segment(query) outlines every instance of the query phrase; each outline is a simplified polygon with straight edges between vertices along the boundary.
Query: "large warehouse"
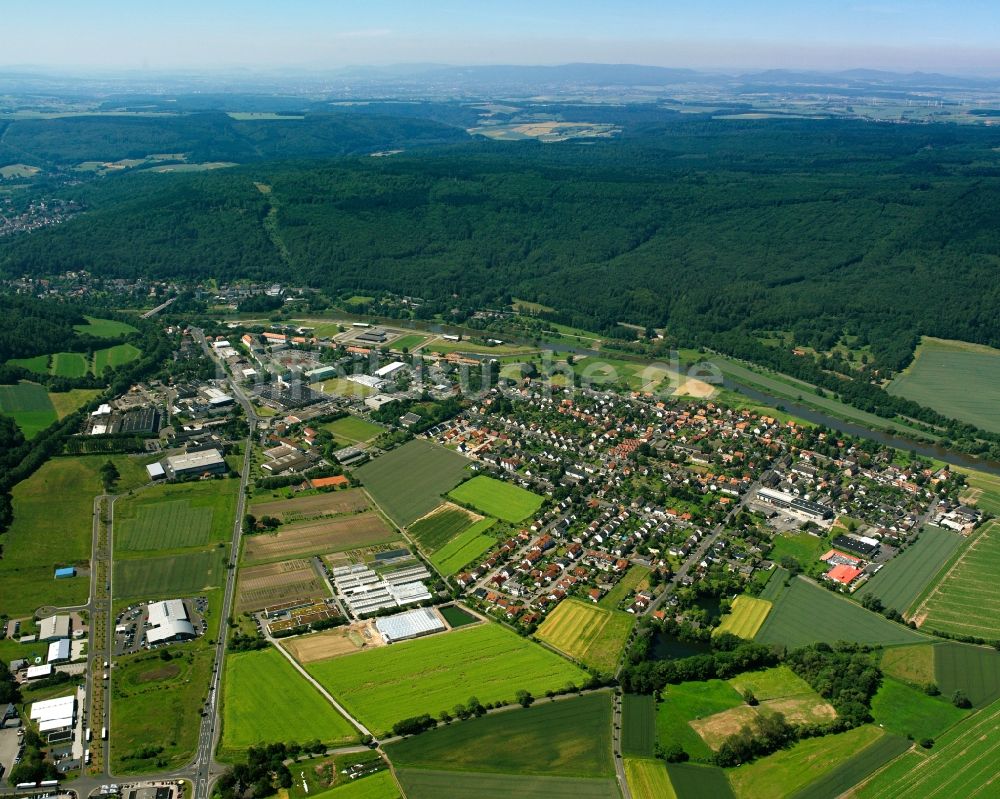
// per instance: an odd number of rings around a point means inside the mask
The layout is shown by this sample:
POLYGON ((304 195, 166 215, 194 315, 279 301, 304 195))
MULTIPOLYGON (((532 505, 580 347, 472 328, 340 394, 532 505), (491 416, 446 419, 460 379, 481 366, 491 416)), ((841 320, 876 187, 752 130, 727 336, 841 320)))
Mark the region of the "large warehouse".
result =
POLYGON ((148 608, 148 622, 150 626, 146 633, 147 642, 150 646, 171 641, 189 640, 196 637, 196 631, 191 623, 185 605, 181 599, 173 599, 151 603, 148 608))
POLYGON ((75 722, 76 696, 71 694, 63 697, 32 703, 28 717, 37 722, 39 731, 43 734, 71 728, 75 722))
POLYGON ((437 613, 433 608, 420 608, 390 616, 377 619, 375 623, 378 630, 387 644, 444 631, 446 627, 437 613))
POLYGON ((228 467, 221 453, 215 449, 201 451, 166 457, 160 463, 169 479, 173 479, 192 475, 211 474, 220 474, 226 472, 228 467))

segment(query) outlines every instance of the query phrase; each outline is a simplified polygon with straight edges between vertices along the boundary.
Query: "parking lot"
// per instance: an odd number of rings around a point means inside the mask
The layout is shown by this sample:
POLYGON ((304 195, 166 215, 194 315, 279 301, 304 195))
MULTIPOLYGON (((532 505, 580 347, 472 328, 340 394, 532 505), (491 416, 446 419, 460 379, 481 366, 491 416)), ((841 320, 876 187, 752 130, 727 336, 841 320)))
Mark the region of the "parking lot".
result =
MULTIPOLYGON (((145 632, 148 627, 148 618, 147 603, 138 603, 127 608, 116 618, 113 651, 114 657, 135 653, 145 648, 145 632)), ((191 622, 199 636, 205 634, 207 627, 204 616, 208 608, 207 598, 202 597, 183 599, 191 622)), ((170 641, 152 648, 170 645, 170 641)))

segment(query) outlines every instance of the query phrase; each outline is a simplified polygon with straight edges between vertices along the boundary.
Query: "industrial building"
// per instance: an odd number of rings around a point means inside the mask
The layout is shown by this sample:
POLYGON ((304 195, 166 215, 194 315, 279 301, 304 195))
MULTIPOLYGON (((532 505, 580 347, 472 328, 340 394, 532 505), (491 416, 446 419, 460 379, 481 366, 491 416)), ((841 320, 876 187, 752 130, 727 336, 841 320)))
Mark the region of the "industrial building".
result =
POLYGON ((815 520, 823 520, 831 518, 833 514, 832 509, 819 503, 804 499, 793 494, 767 488, 761 488, 756 495, 758 499, 776 507, 793 511, 815 520))
POLYGON ((166 457, 160 464, 167 478, 173 479, 195 475, 210 474, 221 474, 226 472, 228 467, 221 453, 216 449, 205 450, 166 457))
POLYGON ((38 724, 39 733, 44 734, 58 732, 72 728, 75 722, 76 710, 76 697, 72 694, 68 696, 32 703, 29 713, 29 718, 38 724))
POLYGON ((446 627, 437 612, 431 608, 421 608, 377 619, 375 625, 381 635, 387 644, 444 631, 446 627))
POLYGON ((47 656, 47 663, 68 662, 71 658, 71 641, 67 638, 63 638, 52 642, 49 644, 47 656))
POLYGON ((880 552, 880 544, 878 540, 869 537, 849 535, 842 535, 835 538, 832 542, 833 546, 839 548, 849 550, 870 559, 880 552))
POLYGON ((337 369, 333 366, 326 365, 311 370, 304 373, 304 377, 310 382, 315 382, 337 377, 337 369))
POLYGON ((308 468, 312 463, 312 459, 305 454, 291 447, 291 451, 280 455, 272 460, 263 463, 261 467, 263 471, 273 474, 278 474, 285 471, 300 471, 305 468, 308 468))
POLYGON ((380 394, 366 398, 364 401, 365 406, 373 410, 378 410, 390 403, 397 401, 397 398, 387 395, 380 394))
POLYGON ((188 640, 196 638, 196 632, 190 621, 186 607, 181 599, 174 599, 151 603, 148 607, 148 623, 149 627, 146 632, 146 641, 150 646, 166 642, 188 640))
POLYGON ((390 379, 402 369, 406 367, 405 363, 396 361, 380 368, 373 373, 374 377, 384 380, 390 379))
POLYGON ((69 614, 46 617, 39 622, 39 641, 52 641, 70 637, 71 622, 69 614))

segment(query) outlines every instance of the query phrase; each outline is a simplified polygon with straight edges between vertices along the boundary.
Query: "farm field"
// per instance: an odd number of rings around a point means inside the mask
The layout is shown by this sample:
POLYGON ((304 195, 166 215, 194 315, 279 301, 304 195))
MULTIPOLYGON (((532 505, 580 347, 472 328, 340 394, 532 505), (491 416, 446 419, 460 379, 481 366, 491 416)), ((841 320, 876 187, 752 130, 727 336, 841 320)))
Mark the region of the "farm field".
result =
POLYGON ((437 507, 441 502, 441 496, 456 486, 466 474, 469 462, 464 456, 419 438, 360 467, 353 473, 361 480, 377 503, 396 525, 404 528, 437 507))
POLYGON ((428 554, 433 554, 479 518, 465 509, 450 503, 444 503, 432 513, 418 520, 408 527, 407 534, 412 538, 416 540, 422 550, 428 554))
POLYGON ((660 760, 625 757, 624 764, 627 784, 634 799, 677 799, 664 762, 660 760))
POLYGON ((688 682, 668 686, 663 693, 663 701, 656 707, 656 724, 657 738, 661 743, 676 742, 694 759, 707 760, 714 754, 689 722, 710 716, 744 705, 742 698, 731 685, 720 679, 701 682, 688 682))
MULTIPOLYGON (((54 581, 52 572, 57 565, 86 565, 91 552, 93 500, 102 491, 98 470, 108 458, 103 456, 53 458, 45 463, 30 477, 12 488, 14 520, 4 536, 3 556, 0 560, 0 583, 3 587, 3 610, 12 617, 31 613, 42 605, 67 606, 86 602, 89 586, 86 577, 54 581)), ((111 456, 121 474, 120 489, 127 490, 146 481, 145 469, 136 460, 123 456, 111 456)))
POLYGON ((352 654, 358 651, 364 646, 379 646, 379 639, 370 625, 360 631, 354 627, 340 627, 306 635, 292 637, 281 642, 281 646, 287 651, 301 664, 324 660, 346 654, 352 654))
POLYGON ((1000 431, 1000 350, 986 346, 959 341, 923 337, 911 364, 891 382, 887 389, 892 394, 904 397, 936 410, 943 414, 994 432, 1000 431))
POLYGON ((824 641, 833 642, 840 640, 882 645, 913 643, 928 640, 925 636, 868 611, 846 598, 838 596, 799 577, 794 580, 775 603, 771 612, 755 638, 756 642, 780 644, 793 648, 824 641))
POLYGON ((852 794, 860 799, 953 799, 957 797, 986 796, 995 795, 997 774, 996 765, 1000 758, 1000 701, 974 714, 941 736, 930 751, 915 749, 895 760, 852 794))
POLYGON ((190 596, 218 586, 221 582, 225 572, 223 549, 213 549, 205 551, 165 556, 119 560, 115 563, 113 589, 115 599, 137 598, 148 599, 164 596, 190 596))
POLYGON ((961 496, 962 501, 976 504, 983 511, 1000 516, 1000 476, 996 476, 977 471, 962 469, 962 473, 966 476, 967 488, 961 496))
POLYGON ((155 652, 116 660, 115 678, 111 684, 111 705, 114 722, 110 727, 111 743, 111 764, 117 774, 146 773, 155 768, 179 768, 192 758, 196 750, 202 702, 206 696, 212 665, 211 650, 199 644, 192 644, 175 651, 171 661, 162 661, 155 652), (151 757, 139 757, 143 750, 157 752, 151 757))
POLYGON ((399 536, 378 513, 367 512, 333 518, 298 522, 282 528, 275 533, 259 533, 245 537, 244 556, 245 562, 261 562, 354 549, 398 540, 399 536))
POLYGON ((962 536, 952 531, 934 527, 927 527, 921 532, 917 541, 891 560, 855 594, 859 599, 872 594, 880 599, 886 608, 895 608, 903 614, 931 582, 940 570, 965 540, 962 536))
POLYGON ((205 482, 153 485, 135 496, 118 500, 114 507, 115 534, 114 545, 116 550, 133 551, 195 547, 229 539, 232 533, 239 480, 213 480, 205 482))
POLYGON ((322 425, 322 428, 332 433, 337 440, 345 439, 355 443, 365 443, 375 438, 385 430, 383 426, 352 415, 349 415, 322 425))
POLYGON ((614 779, 598 779, 512 775, 407 769, 399 769, 397 775, 407 799, 467 799, 471 797, 516 797, 520 799, 620 799, 621 794, 614 779))
POLYGON ((26 439, 30 439, 57 421, 57 414, 46 388, 34 382, 22 381, 13 385, 0 385, 0 413, 12 417, 26 439))
POLYGON ((632 565, 625 574, 604 597, 599 600, 598 605, 603 608, 616 609, 621 602, 634 591, 649 577, 650 571, 647 567, 639 565, 632 565))
POLYGON ((730 799, 734 796, 725 772, 717 767, 682 763, 667 765, 667 771, 673 788, 679 799, 730 799))
POLYGON ((921 690, 890 678, 883 678, 882 684, 872 701, 872 715, 876 722, 889 732, 918 741, 924 738, 935 738, 969 713, 952 705, 949 694, 937 697, 929 696, 921 690))
POLYGON ((919 687, 935 682, 935 652, 938 646, 932 643, 886 648, 882 656, 880 666, 884 674, 919 687))
POLYGON ((607 673, 614 672, 635 620, 634 616, 617 611, 613 611, 574 599, 566 599, 558 605, 542 623, 536 633, 538 638, 586 665, 607 673))
POLYGON ((598 692, 552 702, 542 700, 526 710, 519 708, 449 725, 388 745, 386 751, 395 767, 548 776, 609 777, 614 775, 611 733, 612 716, 610 692, 598 692))
POLYGON ((757 598, 746 595, 740 595, 734 600, 731 612, 723 616, 720 625, 713 631, 714 635, 729 633, 747 640, 752 640, 763 624, 771 610, 772 603, 767 600, 757 598))
POLYGON ((733 792, 738 799, 756 799, 773 796, 787 796, 800 790, 851 758, 859 751, 873 744, 886 733, 873 725, 866 725, 838 734, 802 740, 783 750, 727 772, 733 792))
POLYGON ((241 568, 239 574, 236 607, 237 612, 254 611, 295 599, 322 599, 329 596, 329 590, 308 560, 289 560, 280 562, 241 568))
POLYGON ((656 706, 652 695, 634 694, 623 694, 622 699, 622 728, 621 745, 623 754, 639 757, 652 757, 655 751, 656 735, 656 706))
POLYGON ((846 760, 791 795, 791 799, 837 799, 878 769, 909 749, 913 742, 897 735, 885 734, 846 760))
POLYGON ((496 519, 486 518, 477 522, 449 542, 437 552, 429 558, 432 564, 442 573, 446 575, 454 575, 465 566, 478 558, 494 546, 497 542, 495 538, 484 533, 496 523, 496 519))
POLYGON ((313 795, 315 799, 399 799, 402 795, 391 771, 383 770, 369 776, 333 788, 313 795))
POLYGON ((329 744, 343 744, 354 740, 359 736, 354 727, 335 710, 292 666, 276 649, 270 648, 266 650, 228 654, 225 664, 222 749, 235 755, 242 754, 248 747, 261 742, 303 741, 316 739, 329 744))
POLYGON ((283 523, 287 523, 333 515, 356 513, 368 509, 371 504, 362 489, 348 489, 346 490, 323 493, 289 499, 280 498, 262 497, 255 500, 250 507, 250 512, 259 517, 266 515, 276 518, 283 523))
POLYGON ((97 318, 85 315, 86 324, 74 325, 74 330, 79 333, 101 338, 113 338, 130 334, 138 330, 132 325, 114 320, 97 318))
POLYGON ((499 518, 512 523, 520 522, 537 511, 543 502, 543 498, 518 486, 483 475, 479 475, 464 483, 450 492, 449 496, 458 501, 471 506, 485 514, 499 518))
POLYGON ((92 370, 95 375, 101 376, 107 367, 116 368, 137 359, 141 355, 141 351, 133 345, 126 343, 95 351, 92 370))
POLYGON ((90 364, 84 354, 76 352, 61 352, 51 355, 51 362, 50 373, 57 376, 64 377, 83 377, 91 371, 90 364))
POLYGON ((951 697, 955 690, 963 690, 975 707, 982 707, 1000 699, 1000 653, 991 648, 980 647, 956 643, 948 642, 937 645, 934 649, 934 669, 935 679, 944 696, 951 697))
POLYGON ((99 389, 72 389, 66 392, 49 392, 49 398, 56 412, 58 419, 62 419, 97 397, 103 392, 99 389))
POLYGON ((435 715, 475 696, 482 702, 511 701, 518 690, 525 689, 538 696, 571 683, 582 685, 587 679, 585 672, 538 646, 495 624, 472 625, 448 633, 309 664, 306 669, 354 715, 371 728, 380 732, 390 729, 396 721, 426 712, 435 715))
POLYGON ((913 617, 920 628, 989 639, 1000 639, 1000 594, 995 590, 997 573, 1000 569, 1000 523, 994 520, 983 526, 960 555, 955 563, 947 569, 927 597, 913 612, 913 617))

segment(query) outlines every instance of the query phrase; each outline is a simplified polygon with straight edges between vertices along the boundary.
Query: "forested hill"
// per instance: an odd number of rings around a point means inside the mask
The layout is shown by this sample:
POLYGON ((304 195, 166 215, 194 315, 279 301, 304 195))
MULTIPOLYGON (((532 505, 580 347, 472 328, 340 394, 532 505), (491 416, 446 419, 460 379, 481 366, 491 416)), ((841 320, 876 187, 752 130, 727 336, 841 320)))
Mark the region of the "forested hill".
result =
POLYGON ((987 128, 944 125, 906 126, 843 121, 728 122, 680 119, 632 129, 621 141, 550 145, 477 143, 385 158, 265 163, 194 176, 136 175, 114 178, 78 193, 90 211, 61 226, 0 244, 0 268, 9 274, 44 273, 82 267, 99 274, 234 278, 271 277, 333 289, 388 290, 465 307, 497 306, 515 296, 553 306, 584 326, 602 329, 621 320, 667 327, 679 341, 711 343, 728 331, 794 330, 796 340, 825 349, 844 333, 858 335, 885 367, 906 363, 919 333, 1000 345, 1000 287, 995 279, 1000 249, 1000 132, 987 128), (263 223, 270 213, 275 223, 270 237, 263 223))
POLYGON ((112 162, 127 159, 141 159, 153 154, 183 154, 189 162, 249 162, 275 158, 325 157, 364 153, 384 149, 460 142, 469 138, 462 128, 424 119, 336 112, 314 113, 282 119, 237 119, 221 111, 184 114, 160 114, 145 116, 86 115, 48 119, 20 119, 0 124, 0 164, 17 162, 35 165, 68 166, 90 161, 112 162))

